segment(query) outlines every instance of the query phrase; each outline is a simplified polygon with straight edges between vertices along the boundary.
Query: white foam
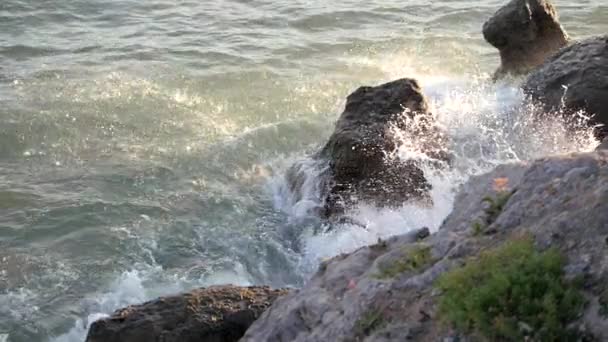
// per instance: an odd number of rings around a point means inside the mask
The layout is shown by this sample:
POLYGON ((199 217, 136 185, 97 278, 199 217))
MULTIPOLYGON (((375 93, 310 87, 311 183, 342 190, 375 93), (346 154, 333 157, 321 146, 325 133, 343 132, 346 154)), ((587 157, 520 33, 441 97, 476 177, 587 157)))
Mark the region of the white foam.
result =
POLYGON ((174 294, 194 288, 231 283, 243 286, 252 284, 242 264, 236 264, 234 270, 219 271, 194 281, 187 280, 183 275, 175 274, 169 274, 159 266, 149 266, 139 270, 132 270, 124 272, 110 285, 107 291, 87 298, 82 303, 85 307, 85 312, 89 312, 85 318, 77 319, 73 327, 65 334, 50 339, 51 342, 80 342, 84 341, 91 324, 97 320, 107 317, 117 309, 133 304, 139 303, 156 298, 160 296, 174 294))
POLYGON ((143 278, 140 271, 129 271, 123 273, 110 287, 108 291, 104 293, 88 299, 91 313, 87 315, 86 319, 78 319, 75 323, 73 328, 65 334, 51 339, 52 342, 82 342, 85 338, 91 323, 97 320, 108 316, 108 314, 119 308, 148 299, 147 292, 143 284, 143 278))
POLYGON ((308 158, 301 160, 289 159, 289 164, 283 163, 279 168, 278 177, 274 179, 269 183, 275 207, 287 213, 291 222, 296 222, 311 216, 314 209, 320 205, 319 200, 321 192, 321 186, 318 179, 327 167, 326 163, 308 158), (297 193, 292 192, 290 188, 285 169, 294 168, 291 171, 299 177, 303 177, 303 182, 297 193))
POLYGON ((347 212, 346 216, 350 217, 356 224, 345 223, 334 228, 330 232, 316 235, 309 231, 305 239, 305 252, 300 265, 300 269, 307 274, 315 271, 320 261, 342 253, 351 252, 363 246, 377 243, 378 239, 384 239, 388 237, 405 233, 409 231, 425 227, 434 232, 452 209, 454 193, 449 178, 442 175, 431 175, 429 179, 433 185, 431 195, 434 205, 431 207, 413 203, 405 204, 398 208, 379 208, 364 204, 347 212))

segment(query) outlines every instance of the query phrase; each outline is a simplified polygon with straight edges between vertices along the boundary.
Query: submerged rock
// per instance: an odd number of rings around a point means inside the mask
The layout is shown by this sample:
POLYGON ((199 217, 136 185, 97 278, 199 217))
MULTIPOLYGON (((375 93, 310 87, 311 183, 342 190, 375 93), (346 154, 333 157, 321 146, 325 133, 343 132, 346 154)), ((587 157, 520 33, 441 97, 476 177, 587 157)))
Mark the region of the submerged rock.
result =
MULTIPOLYGON (((424 238, 419 238, 416 231, 392 238, 324 262, 311 280, 301 289, 277 300, 247 331, 241 342, 276 341, 310 342, 325 341, 429 341, 468 340, 467 331, 453 330, 440 318, 438 304, 443 295, 435 286, 437 279, 448 271, 454 270, 471 258, 525 236, 531 238, 538 251, 554 248, 565 257, 564 274, 569 279, 578 279, 587 303, 569 325, 580 340, 608 340, 608 150, 548 158, 532 162, 500 166, 490 173, 472 178, 462 189, 454 202, 454 209, 436 233, 424 238)), ((532 334, 530 322, 516 322, 525 334, 532 334)))
POLYGON ((592 116, 591 125, 605 125, 597 130, 600 137, 608 136, 608 78, 608 36, 600 36, 581 41, 563 49, 547 61, 539 68, 529 75, 523 87, 525 92, 537 100, 542 102, 548 111, 562 109, 567 115, 579 110, 583 110, 592 116))
MULTIPOLYGON (((403 160, 390 155, 402 144, 404 137, 415 140, 416 147, 422 152, 438 160, 447 161, 448 157, 445 151, 445 139, 441 131, 437 128, 433 114, 429 112, 427 101, 417 81, 412 79, 401 79, 374 87, 361 87, 348 96, 345 109, 338 120, 334 131, 329 140, 315 158, 329 162, 326 168, 320 175, 321 196, 327 200, 320 216, 329 217, 341 213, 344 207, 358 201, 364 201, 382 206, 389 205, 397 206, 410 199, 428 199, 429 184, 425 178, 423 172, 413 160, 403 160)), ((303 184, 302 178, 298 171, 302 165, 295 165, 288 173, 288 179, 292 192, 297 193, 303 184)))
POLYGON ((559 23, 556 10, 548 0, 512 0, 493 15, 483 26, 483 33, 485 40, 499 50, 501 59, 501 64, 494 77, 499 78, 507 74, 524 74, 543 63, 548 58, 568 43, 568 36, 559 23))
POLYGON ((268 287, 240 287, 228 285, 197 289, 183 294, 161 298, 138 305, 134 305, 118 310, 109 317, 95 322, 91 325, 86 342, 173 342, 236 342, 256 318, 278 297, 287 293, 287 290, 273 290, 268 287))

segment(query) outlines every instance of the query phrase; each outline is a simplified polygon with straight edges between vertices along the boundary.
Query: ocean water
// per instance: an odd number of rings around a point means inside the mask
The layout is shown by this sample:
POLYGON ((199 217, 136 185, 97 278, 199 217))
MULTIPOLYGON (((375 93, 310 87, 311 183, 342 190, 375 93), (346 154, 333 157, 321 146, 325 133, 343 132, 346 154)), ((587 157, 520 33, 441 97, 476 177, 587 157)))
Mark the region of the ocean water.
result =
MULTIPOLYGON (((468 177, 491 169, 494 165, 566 152, 592 150, 597 143, 586 128, 568 133, 559 121, 532 121, 529 107, 519 107, 521 96, 516 80, 493 84, 488 79, 498 64, 497 51, 482 41, 481 25, 504 1, 437 0, 305 1, 262 0, 180 1, 158 0, 0 0, 0 342, 83 341, 88 324, 122 306, 200 286, 225 283, 300 287, 322 259, 422 226, 436 229, 451 209, 454 194, 468 177), (328 233, 313 234, 323 224, 305 213, 314 200, 314 167, 310 165, 309 198, 296 202, 284 186, 283 171, 297 161, 304 161, 326 141, 349 93, 361 85, 372 85, 402 77, 415 77, 421 82, 437 117, 449 133, 455 166, 448 170, 424 169, 433 186, 433 207, 408 204, 396 209, 381 209, 363 204, 348 214, 366 227, 345 224, 328 233)), ((563 25, 574 39, 608 32, 608 4, 607 0, 555 1, 563 25)), ((400 157, 425 159, 413 141, 405 141, 400 157)))

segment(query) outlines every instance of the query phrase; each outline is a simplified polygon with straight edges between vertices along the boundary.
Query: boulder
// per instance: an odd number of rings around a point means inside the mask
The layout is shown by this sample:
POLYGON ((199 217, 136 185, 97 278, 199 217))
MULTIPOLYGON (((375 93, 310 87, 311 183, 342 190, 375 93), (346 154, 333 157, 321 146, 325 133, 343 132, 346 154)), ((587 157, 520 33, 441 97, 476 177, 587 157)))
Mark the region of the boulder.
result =
MULTIPOLYGON (((439 277, 484 254, 525 237, 530 239, 538 251, 556 250, 562 262, 563 278, 575 280, 587 301, 581 312, 571 316, 568 327, 577 334, 576 338, 564 336, 563 340, 608 341, 608 208, 608 150, 547 158, 528 163, 520 163, 500 166, 490 173, 472 178, 464 185, 454 201, 454 209, 438 230, 429 236, 413 231, 323 262, 314 276, 302 289, 278 299, 248 330, 240 342, 277 341, 307 342, 328 341, 467 341, 480 339, 466 330, 453 329, 440 314, 439 302, 444 294, 436 286, 439 277)), ((526 322, 518 321, 523 333, 534 334, 526 322)))
POLYGON ((568 36, 559 23, 556 10, 548 0, 512 0, 493 15, 489 20, 484 23, 482 31, 486 41, 498 49, 500 53, 501 65, 494 75, 496 79, 509 74, 517 75, 526 73, 540 65, 548 58, 568 43, 568 36))
POLYGON ((590 125, 605 125, 597 130, 599 137, 607 136, 608 114, 608 35, 583 40, 564 48, 529 75, 523 86, 525 92, 534 99, 543 103, 547 111, 552 111, 560 109, 567 115, 579 110, 583 110, 588 114, 593 116, 590 125))
POLYGON ((111 316, 92 323, 86 339, 87 342, 211 342, 236 342, 256 318, 278 297, 287 293, 287 290, 273 290, 268 287, 240 287, 228 285, 197 289, 183 294, 161 298, 138 305, 133 305, 116 311, 111 316))
MULTIPOLYGON (((321 185, 320 196, 326 200, 320 215, 326 217, 342 213, 344 207, 359 201, 364 201, 381 206, 391 205, 398 206, 406 201, 427 199, 430 187, 416 161, 400 159, 391 155, 402 143, 404 136, 415 140, 418 148, 431 157, 441 161, 448 161, 444 136, 435 123, 435 117, 429 111, 427 101, 417 81, 412 79, 401 79, 373 87, 361 87, 347 97, 345 109, 338 120, 334 131, 325 145, 314 158, 328 163, 326 167, 318 176, 321 185)), ((288 173, 288 181, 292 192, 298 192, 298 187, 305 183, 297 172, 303 165, 295 165, 288 173)))

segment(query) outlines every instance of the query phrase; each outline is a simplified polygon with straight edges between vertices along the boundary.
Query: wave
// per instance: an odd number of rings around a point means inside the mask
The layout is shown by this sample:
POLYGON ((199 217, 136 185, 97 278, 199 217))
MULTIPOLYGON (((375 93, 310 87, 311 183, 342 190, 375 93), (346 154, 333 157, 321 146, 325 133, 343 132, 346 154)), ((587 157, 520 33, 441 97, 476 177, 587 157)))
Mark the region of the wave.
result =
MULTIPOLYGON (((315 270, 321 260, 343 253, 394 235, 425 227, 435 231, 452 209, 454 195, 469 177, 486 172, 501 164, 529 160, 549 155, 592 150, 598 143, 584 121, 576 123, 566 122, 558 112, 538 120, 536 105, 526 102, 517 84, 492 84, 483 80, 421 78, 424 90, 429 96, 440 125, 444 127, 451 142, 448 150, 454 159, 452 167, 439 169, 425 162, 432 158, 419 151, 417 146, 420 142, 403 135, 401 146, 396 155, 405 160, 418 160, 432 186, 431 197, 434 204, 430 207, 414 203, 407 203, 397 208, 377 208, 364 204, 351 209, 346 215, 351 218, 329 232, 318 234, 318 230, 310 229, 304 232, 304 253, 300 267, 304 273, 309 274, 315 270)), ((278 184, 274 187, 276 206, 295 219, 304 220, 312 216, 313 208, 321 206, 319 176, 324 166, 305 158, 300 164, 300 172, 307 174, 301 187, 294 191, 284 177, 277 180, 278 184)))

